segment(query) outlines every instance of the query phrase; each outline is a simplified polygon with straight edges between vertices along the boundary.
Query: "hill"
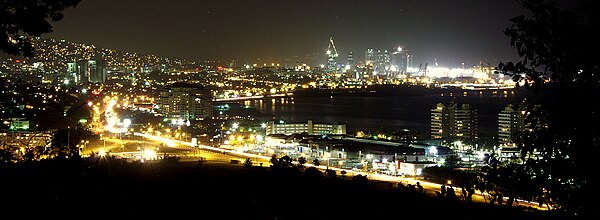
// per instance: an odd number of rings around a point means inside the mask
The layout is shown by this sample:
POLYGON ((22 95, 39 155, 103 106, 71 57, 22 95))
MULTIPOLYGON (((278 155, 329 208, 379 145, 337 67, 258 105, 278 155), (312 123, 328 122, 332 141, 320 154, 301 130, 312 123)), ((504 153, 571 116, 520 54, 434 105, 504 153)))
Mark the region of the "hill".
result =
POLYGON ((170 159, 150 163, 128 162, 112 158, 98 157, 87 159, 68 159, 0 165, 0 174, 2 194, 2 216, 38 217, 70 216, 85 217, 133 217, 137 219, 162 216, 171 218, 186 217, 208 219, 398 219, 414 217, 432 219, 548 219, 546 214, 513 207, 473 204, 428 196, 417 192, 411 187, 370 182, 365 178, 342 179, 338 176, 325 175, 311 168, 302 171, 296 167, 259 167, 245 168, 241 165, 221 165, 180 162, 170 159))

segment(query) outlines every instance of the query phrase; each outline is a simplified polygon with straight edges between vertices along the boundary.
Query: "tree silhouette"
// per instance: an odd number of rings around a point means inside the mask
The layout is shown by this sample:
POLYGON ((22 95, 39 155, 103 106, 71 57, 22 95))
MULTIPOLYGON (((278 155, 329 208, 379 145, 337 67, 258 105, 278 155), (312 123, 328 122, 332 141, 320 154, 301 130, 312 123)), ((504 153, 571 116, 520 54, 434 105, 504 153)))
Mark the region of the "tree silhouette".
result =
POLYGON ((357 175, 352 177, 352 182, 357 185, 366 186, 369 184, 369 181, 367 177, 360 174, 357 175))
POLYGON ((13 152, 17 151, 16 150, 16 147, 11 147, 6 145, 1 147, 0 150, 0 165, 7 163, 12 163, 16 161, 16 156, 13 152))
POLYGON ((567 213, 580 216, 599 216, 600 212, 597 208, 600 191, 596 188, 600 184, 593 174, 597 172, 592 163, 600 151, 600 132, 588 125, 596 125, 600 122, 597 110, 581 100, 599 100, 600 76, 600 66, 594 56, 589 55, 597 53, 600 46, 597 42, 600 36, 596 30, 600 27, 600 17, 597 12, 600 7, 595 1, 581 1, 576 7, 564 8, 552 2, 541 0, 518 0, 522 5, 531 12, 531 16, 519 16, 512 19, 513 24, 505 30, 505 34, 511 38, 511 45, 516 48, 522 60, 518 62, 499 63, 499 72, 512 76, 515 81, 525 80, 525 86, 536 93, 544 92, 552 95, 552 101, 541 107, 528 106, 528 114, 524 122, 526 129, 521 132, 516 140, 521 151, 522 163, 516 168, 510 170, 510 176, 527 177, 533 188, 531 192, 536 201, 549 205, 553 209, 559 209, 567 213))
POLYGON ((306 158, 302 157, 299 157, 298 160, 298 164, 302 167, 304 167, 304 164, 308 163, 307 162, 306 158))
POLYGON ((35 147, 29 147, 25 149, 25 152, 23 156, 23 160, 26 161, 32 161, 41 159, 43 156, 48 155, 48 153, 45 146, 37 146, 35 147))
POLYGON ((82 138, 83 132, 81 129, 68 128, 60 129, 55 133, 51 143, 50 156, 62 158, 76 156, 74 155, 79 155, 79 149, 77 146, 82 138))
POLYGON ((44 34, 52 32, 52 26, 50 22, 57 22, 63 19, 62 11, 70 7, 75 7, 81 0, 55 0, 51 1, 37 0, 15 1, 10 0, 8 1, 2 1, 0 5, 0 51, 12 55, 34 57, 34 49, 31 42, 31 37, 38 37, 44 34))
POLYGON ((277 159, 277 155, 275 154, 273 154, 270 160, 271 163, 273 167, 278 167, 279 165, 279 160, 277 159))
POLYGON ((318 159, 314 159, 313 161, 313 165, 316 166, 320 166, 320 161, 318 159))
POLYGON ((317 179, 322 177, 323 175, 323 173, 316 168, 314 167, 309 167, 304 171, 303 175, 309 178, 317 179))
POLYGON ((336 176, 336 171, 335 171, 331 169, 326 169, 325 174, 328 178, 335 178, 336 176))
POLYGON ((451 155, 447 157, 444 162, 444 166, 449 167, 456 167, 459 163, 461 159, 456 155, 451 155))
POLYGON ((253 166, 253 162, 252 162, 251 158, 247 158, 244 163, 243 166, 246 168, 251 168, 253 166))
POLYGON ((292 167, 293 163, 292 162, 292 158, 287 155, 285 155, 279 159, 279 165, 283 167, 292 167))

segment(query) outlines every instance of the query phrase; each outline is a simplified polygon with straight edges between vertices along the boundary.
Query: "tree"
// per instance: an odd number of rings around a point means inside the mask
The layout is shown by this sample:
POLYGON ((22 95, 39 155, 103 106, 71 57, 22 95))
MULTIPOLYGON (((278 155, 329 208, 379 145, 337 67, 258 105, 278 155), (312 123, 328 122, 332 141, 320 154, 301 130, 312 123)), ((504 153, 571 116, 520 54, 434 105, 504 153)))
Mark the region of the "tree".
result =
POLYGON ((594 56, 589 55, 597 53, 600 46, 597 42, 600 36, 596 30, 600 27, 599 5, 593 1, 582 1, 574 7, 566 8, 555 3, 542 0, 518 0, 522 5, 531 12, 531 16, 518 16, 512 19, 513 24, 505 30, 505 34, 511 38, 511 46, 515 47, 523 60, 515 63, 502 63, 498 66, 499 72, 512 76, 515 81, 525 80, 525 86, 536 93, 545 92, 552 95, 552 102, 546 104, 542 107, 527 107, 528 114, 524 123, 526 128, 518 137, 517 142, 521 152, 522 163, 516 168, 510 170, 512 176, 526 176, 534 188, 531 192, 536 200, 551 207, 572 215, 585 216, 598 216, 600 213, 596 207, 600 192, 597 187, 600 183, 593 175, 596 171, 592 162, 600 151, 600 132, 588 126, 600 123, 598 111, 580 100, 599 100, 600 66, 594 56))
POLYGON ((302 167, 304 167, 304 164, 308 163, 307 162, 306 158, 302 157, 299 157, 298 160, 298 164, 302 167))
POLYGON ((369 181, 367 177, 360 174, 357 175, 352 177, 352 182, 355 184, 363 186, 367 186, 369 183, 369 181))
POLYGON ((322 177, 323 175, 323 173, 316 168, 314 167, 309 167, 304 171, 303 175, 309 178, 317 179, 322 177))
POLYGON ((275 154, 273 154, 270 160, 271 163, 273 167, 278 167, 279 165, 279 160, 277 159, 277 155, 275 154))
POLYGON ((600 47, 596 42, 600 35, 595 31, 598 27, 600 19, 596 12, 599 6, 591 1, 585 1, 570 10, 557 7, 556 3, 543 0, 518 0, 525 8, 532 12, 531 18, 523 15, 510 19, 514 23, 505 30, 505 34, 511 38, 510 44, 517 49, 518 53, 523 59, 515 63, 509 62, 505 64, 501 63, 499 68, 502 72, 513 76, 515 80, 526 79, 537 91, 544 80, 550 80, 570 89, 583 90, 594 90, 599 83, 600 77, 597 73, 600 69, 595 60, 588 55, 595 53, 600 47))
POLYGON ((253 166, 253 162, 252 162, 251 158, 247 158, 244 163, 243 166, 246 168, 251 168, 253 166))
POLYGON ((316 166, 320 166, 320 161, 318 159, 314 159, 313 161, 313 165, 316 166))
POLYGON ((50 156, 58 157, 61 158, 70 157, 74 156, 79 155, 79 149, 77 146, 82 138, 83 131, 79 129, 68 128, 60 129, 55 133, 51 143, 50 156))
POLYGON ((283 167, 292 167, 293 164, 292 161, 291 157, 287 156, 289 155, 285 155, 279 159, 279 165, 283 167))
POLYGON ((336 171, 335 171, 331 169, 326 169, 325 171, 325 175, 329 178, 335 178, 336 176, 336 171))
POLYGON ((7 163, 12 163, 16 161, 16 158, 14 153, 12 153, 16 151, 16 149, 15 147, 5 146, 7 145, 1 147, 0 150, 0 165, 7 163))
POLYGON ((44 146, 37 146, 35 147, 29 147, 25 149, 25 152, 23 156, 23 160, 26 161, 32 161, 41 159, 43 156, 47 155, 46 147, 44 146))
POLYGON ((51 1, 37 0, 17 1, 10 0, 6 1, 2 1, 0 5, 0 51, 12 55, 34 57, 34 49, 31 42, 31 37, 38 37, 44 34, 52 32, 52 26, 50 22, 57 22, 63 19, 62 11, 68 8, 76 6, 81 0, 55 0, 51 1))
POLYGON ((447 157, 444 162, 444 166, 449 167, 455 167, 459 164, 460 160, 460 158, 456 155, 451 155, 447 157))

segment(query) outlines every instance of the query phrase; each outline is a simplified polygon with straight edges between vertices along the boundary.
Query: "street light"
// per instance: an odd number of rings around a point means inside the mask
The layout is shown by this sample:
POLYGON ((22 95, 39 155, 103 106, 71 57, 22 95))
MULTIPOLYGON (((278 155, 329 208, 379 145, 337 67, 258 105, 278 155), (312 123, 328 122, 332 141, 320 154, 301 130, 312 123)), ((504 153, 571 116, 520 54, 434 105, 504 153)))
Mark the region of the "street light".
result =
POLYGON ((80 146, 79 144, 80 154, 83 154, 83 150, 85 143, 85 141, 83 140, 79 141, 81 142, 80 146))
MULTIPOLYGON (((85 142, 84 149, 87 148, 87 144, 90 142, 86 140, 85 142)), ((83 151, 82 149, 82 153, 83 155, 83 151)))

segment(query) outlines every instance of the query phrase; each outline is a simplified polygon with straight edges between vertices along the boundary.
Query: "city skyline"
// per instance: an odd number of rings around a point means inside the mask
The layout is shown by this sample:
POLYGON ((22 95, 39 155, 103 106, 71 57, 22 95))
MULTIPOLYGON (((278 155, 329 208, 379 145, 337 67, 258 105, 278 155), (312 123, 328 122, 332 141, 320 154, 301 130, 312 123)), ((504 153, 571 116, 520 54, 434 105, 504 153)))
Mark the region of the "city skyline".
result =
POLYGON ((463 61, 468 65, 475 65, 482 59, 494 64, 519 57, 509 43, 509 38, 504 35, 503 30, 510 25, 509 19, 525 12, 516 1, 461 1, 448 2, 398 1, 329 1, 325 2, 303 1, 289 1, 284 3, 273 1, 250 2, 244 1, 210 2, 174 2, 161 1, 145 4, 128 1, 83 1, 76 7, 65 10, 65 16, 63 20, 54 24, 54 32, 48 36, 79 42, 84 42, 103 47, 197 60, 235 60, 239 63, 282 62, 306 62, 312 65, 327 64, 326 51, 329 37, 333 37, 340 54, 340 63, 345 63, 344 59, 349 52, 354 52, 356 62, 364 60, 364 52, 369 48, 389 50, 402 46, 415 57, 415 64, 439 62, 442 66, 459 66, 463 61))
POLYGON ((477 219, 486 216, 517 219, 586 219, 600 214, 589 198, 599 197, 594 159, 600 148, 600 134, 594 126, 600 118, 592 100, 600 100, 600 65, 593 55, 598 49, 599 3, 591 1, 575 0, 448 1, 416 0, 242 1, 153 1, 149 2, 81 0, 13 1, 0 3, 0 122, 0 174, 7 212, 3 215, 22 215, 34 211, 44 217, 100 213, 109 216, 155 216, 159 214, 254 219, 358 219, 415 217, 477 219), (295 197, 292 202, 282 202, 286 192, 295 197), (328 207, 314 209, 315 198, 328 207), (201 213, 184 212, 200 208, 201 213))

